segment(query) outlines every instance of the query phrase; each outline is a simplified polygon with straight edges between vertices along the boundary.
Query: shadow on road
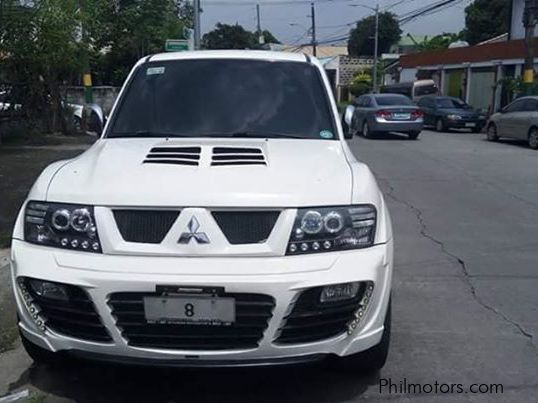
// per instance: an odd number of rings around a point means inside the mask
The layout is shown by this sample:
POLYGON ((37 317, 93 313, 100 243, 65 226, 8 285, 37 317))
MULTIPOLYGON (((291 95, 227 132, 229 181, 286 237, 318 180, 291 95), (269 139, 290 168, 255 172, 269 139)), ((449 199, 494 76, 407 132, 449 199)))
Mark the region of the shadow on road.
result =
POLYGON ((405 134, 395 133, 397 132, 392 132, 390 133, 374 134, 367 138, 361 136, 360 138, 364 140, 375 140, 373 141, 380 140, 404 140, 408 141, 409 137, 405 134))
POLYGON ((276 368, 236 369, 217 369, 189 370, 95 365, 79 362, 56 368, 34 365, 27 370, 18 381, 11 385, 10 390, 14 390, 23 385, 31 385, 45 393, 79 402, 167 402, 222 402, 226 401, 241 402, 333 402, 353 400, 363 394, 369 385, 378 384, 379 375, 355 375, 338 372, 320 364, 316 365, 276 368))

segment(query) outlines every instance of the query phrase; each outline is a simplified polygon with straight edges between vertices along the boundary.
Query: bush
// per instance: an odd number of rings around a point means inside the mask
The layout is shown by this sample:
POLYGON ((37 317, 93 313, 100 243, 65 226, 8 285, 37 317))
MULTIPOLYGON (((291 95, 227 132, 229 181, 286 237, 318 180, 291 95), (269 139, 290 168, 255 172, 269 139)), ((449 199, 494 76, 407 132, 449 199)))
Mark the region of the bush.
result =
POLYGON ((371 92, 372 88, 372 78, 370 74, 364 72, 358 71, 360 72, 355 73, 352 81, 349 87, 349 90, 351 94, 357 97, 365 94, 371 92))

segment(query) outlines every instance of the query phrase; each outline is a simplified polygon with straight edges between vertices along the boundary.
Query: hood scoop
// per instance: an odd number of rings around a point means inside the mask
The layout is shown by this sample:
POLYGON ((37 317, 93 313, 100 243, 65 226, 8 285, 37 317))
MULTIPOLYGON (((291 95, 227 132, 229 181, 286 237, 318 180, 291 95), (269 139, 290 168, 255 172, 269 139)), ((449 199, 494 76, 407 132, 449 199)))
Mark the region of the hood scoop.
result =
POLYGON ((198 166, 200 162, 201 147, 180 147, 162 146, 152 148, 143 162, 145 164, 162 164, 177 165, 198 166))
POLYGON ((214 147, 211 162, 211 166, 232 166, 255 165, 262 165, 267 166, 267 162, 264 154, 261 148, 233 147, 214 147))

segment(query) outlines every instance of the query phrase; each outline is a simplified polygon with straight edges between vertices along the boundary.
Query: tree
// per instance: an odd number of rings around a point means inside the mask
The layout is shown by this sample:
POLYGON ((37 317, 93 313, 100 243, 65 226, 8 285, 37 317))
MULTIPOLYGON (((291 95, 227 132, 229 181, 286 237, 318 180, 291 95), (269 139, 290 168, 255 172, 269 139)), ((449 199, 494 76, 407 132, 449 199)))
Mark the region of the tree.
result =
POLYGON ((509 28, 509 20, 511 12, 511 0, 475 0, 473 3, 466 7, 465 11, 466 15, 465 22, 466 27, 462 32, 463 38, 472 45, 489 39, 508 32, 509 28))
POLYGON ((266 45, 267 44, 281 44, 281 43, 271 32, 267 30, 263 30, 262 33, 264 37, 266 45))
MULTIPOLYGON (((350 55, 355 57, 364 56, 374 56, 374 50, 375 20, 375 16, 370 16, 360 20, 355 28, 351 30, 350 37, 348 44, 348 50, 350 55)), ((388 12, 379 13, 379 54, 388 52, 391 46, 400 40, 402 31, 401 30, 395 14, 388 12)))
MULTIPOLYGON (((258 34, 247 30, 239 24, 230 25, 218 23, 214 30, 205 34, 202 39, 202 46, 206 49, 260 49, 261 47, 258 40, 258 34)), ((265 30, 263 33, 266 43, 280 43, 271 32, 265 30)))
MULTIPOLYGON (((104 4, 94 7, 91 21, 101 21, 101 32, 94 31, 93 35, 94 41, 92 60, 92 69, 95 73, 96 82, 115 85, 121 85, 132 67, 137 60, 146 55, 163 52, 166 39, 184 39, 184 28, 192 26, 192 7, 186 1, 170 0, 118 0, 116 3, 106 0, 104 4)), ((92 2, 103 2, 103 0, 92 0, 92 2)))
POLYGON ((451 33, 442 33, 444 34, 437 35, 429 39, 423 40, 425 41, 418 45, 418 49, 420 52, 437 50, 444 49, 448 48, 451 43, 461 40, 461 34, 451 33))
POLYGON ((13 102, 21 105, 23 115, 32 121, 39 122, 45 130, 67 132, 67 123, 64 117, 64 106, 62 92, 62 87, 81 72, 81 44, 78 40, 80 33, 80 18, 76 1, 70 0, 34 0, 31 6, 21 6, 11 0, 9 18, 4 19, 0 36, 0 54, 4 55, 0 62, 0 68, 4 80, 12 85, 11 92, 13 102))

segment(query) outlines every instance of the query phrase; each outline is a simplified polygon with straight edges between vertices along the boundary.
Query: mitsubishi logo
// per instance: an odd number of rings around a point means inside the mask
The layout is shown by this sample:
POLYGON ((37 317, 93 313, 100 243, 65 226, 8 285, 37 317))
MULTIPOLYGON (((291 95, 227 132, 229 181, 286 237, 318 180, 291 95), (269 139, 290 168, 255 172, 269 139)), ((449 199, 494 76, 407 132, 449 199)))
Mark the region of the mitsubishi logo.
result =
POLYGON ((189 244, 193 240, 199 244, 209 244, 210 241, 207 235, 203 232, 198 232, 200 225, 198 221, 194 215, 192 217, 187 225, 188 232, 183 232, 180 237, 178 241, 179 244, 185 244, 183 245, 189 244))

